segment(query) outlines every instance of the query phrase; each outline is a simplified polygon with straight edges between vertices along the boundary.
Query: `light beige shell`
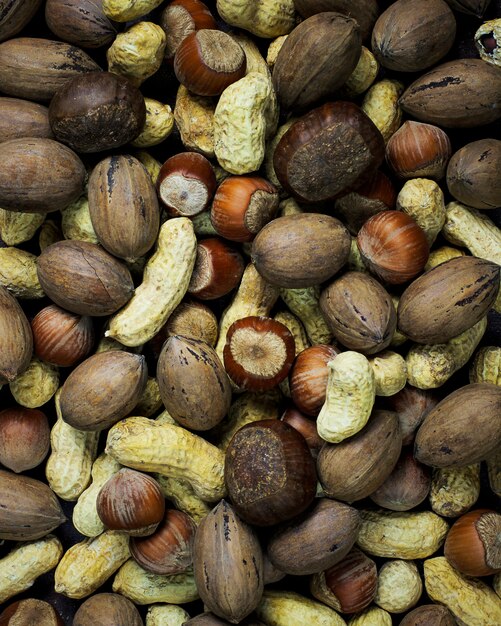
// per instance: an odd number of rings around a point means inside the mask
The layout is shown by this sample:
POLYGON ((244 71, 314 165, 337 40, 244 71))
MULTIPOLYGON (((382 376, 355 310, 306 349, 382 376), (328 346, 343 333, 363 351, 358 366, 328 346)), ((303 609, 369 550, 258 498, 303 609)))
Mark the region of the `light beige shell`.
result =
POLYGON ((30 240, 46 218, 45 214, 17 212, 5 210, 0 208, 0 237, 7 246, 14 246, 30 240))
POLYGON ((170 477, 160 474, 156 474, 155 478, 159 484, 164 496, 174 504, 175 508, 189 515, 197 524, 210 512, 211 508, 209 505, 196 495, 192 487, 187 481, 170 477))
POLYGON ((229 24, 248 31, 259 37, 270 38, 289 33, 295 27, 295 8, 293 0, 217 0, 217 10, 222 19, 229 24))
POLYGON ((402 119, 402 111, 398 103, 398 101, 404 90, 404 85, 398 81, 390 79, 384 79, 373 84, 367 92, 362 103, 361 108, 373 122, 380 131, 386 143, 400 126, 402 119))
POLYGON ((182 626, 186 621, 190 619, 189 613, 179 606, 171 604, 156 604, 149 607, 146 614, 146 626, 182 626))
POLYGON ((458 467, 435 468, 433 472, 430 492, 429 497, 430 506, 435 513, 444 517, 449 517, 454 518, 464 514, 474 505, 478 498, 480 493, 480 463, 458 467))
POLYGON ((427 271, 453 258, 460 256, 464 256, 465 252, 456 248, 449 246, 442 246, 431 251, 426 264, 423 271, 427 271))
POLYGON ((302 323, 297 317, 288 311, 279 311, 274 317, 275 320, 285 325, 289 330, 293 336, 295 344, 295 354, 296 356, 311 345, 306 334, 306 332, 302 323))
POLYGON ((482 60, 497 67, 501 67, 501 48, 500 44, 501 40, 501 18, 494 19, 484 22, 477 30, 474 36, 474 39, 476 47, 482 60), (482 44, 482 39, 483 35, 489 35, 492 33, 498 45, 490 52, 487 51, 482 44))
POLYGON ((65 239, 70 239, 97 244, 99 241, 92 225, 89 208, 87 194, 85 194, 71 204, 61 212, 61 227, 65 239))
POLYGON ((16 297, 22 299, 35 299, 44 297, 45 294, 40 284, 37 273, 36 264, 37 257, 33 254, 24 250, 12 246, 8 247, 0 248, 0 284, 10 291, 16 297))
POLYGON ((417 178, 406 181, 397 197, 397 208, 412 217, 425 233, 429 246, 431 246, 445 223, 446 215, 444 199, 444 195, 440 187, 435 181, 424 178, 417 178))
POLYGON ((277 57, 279 52, 285 41, 288 35, 280 35, 271 41, 269 45, 267 50, 266 61, 271 71, 272 70, 276 62, 277 57))
POLYGON ((144 150, 140 150, 134 153, 134 155, 144 166, 149 174, 153 184, 155 185, 161 168, 161 163, 157 160, 148 152, 144 150))
POLYGON ((154 415, 162 408, 162 401, 157 380, 155 377, 148 377, 146 386, 134 410, 133 409, 134 414, 146 417, 150 417, 154 415))
POLYGON ((115 21, 120 22, 125 22, 134 20, 143 16, 149 13, 154 9, 161 4, 162 0, 103 0, 102 8, 106 16, 115 21))
POLYGON ((40 251, 42 251, 50 245, 54 243, 63 239, 63 234, 60 229, 58 224, 53 220, 46 218, 40 229, 38 240, 40 251))
POLYGON ((113 581, 113 592, 121 594, 139 605, 147 605, 159 602, 181 604, 194 601, 199 598, 192 572, 175 575, 159 575, 148 572, 139 566, 133 559, 129 559, 120 567, 113 581))
POLYGON ((291 289, 280 288, 280 296, 292 313, 300 319, 304 326, 311 345, 328 344, 332 341, 333 336, 327 324, 319 305, 320 288, 317 286, 303 288, 291 289))
POLYGON ((29 408, 37 408, 42 406, 48 402, 54 395, 57 391, 59 386, 59 370, 57 366, 45 362, 33 356, 27 368, 20 374, 9 384, 10 390, 14 398, 19 405, 29 408))
POLYGON ((264 592, 262 599, 256 610, 257 617, 269 626, 304 626, 308 625, 329 626, 346 626, 344 619, 334 610, 319 602, 314 601, 295 592, 269 590, 264 592))
POLYGON ((400 354, 389 350, 386 350, 368 359, 374 372, 375 382, 375 393, 379 396, 392 396, 405 387, 407 380, 407 368, 405 360, 400 354))
POLYGON ((413 561, 392 560, 384 563, 378 572, 378 584, 376 594, 374 601, 379 607, 391 613, 403 613, 415 606, 422 594, 423 588, 423 584, 418 569, 413 561))
POLYGON ((378 607, 372 606, 355 616, 348 622, 348 626, 392 626, 392 619, 390 614, 386 611, 378 607))
POLYGON ((296 120, 297 118, 292 117, 279 127, 271 138, 266 142, 264 162, 263 161, 264 171, 267 179, 283 194, 283 189, 276 175, 273 163, 274 152, 276 147, 283 136, 296 120))
POLYGON ((469 379, 470 383, 485 382, 501 386, 501 347, 497 346, 485 346, 477 351, 470 367, 469 374, 469 379))
POLYGON ((174 127, 174 116, 171 108, 168 104, 164 104, 152 98, 144 98, 146 109, 146 119, 140 134, 130 144, 141 148, 154 146, 164 141, 171 133, 174 127))
POLYGON ((200 152, 208 158, 214 157, 214 114, 216 106, 216 100, 213 98, 195 95, 190 93, 186 87, 180 85, 178 89, 174 110, 174 118, 181 137, 181 141, 188 150, 194 150, 200 152))
POLYGON ((340 91, 343 97, 353 98, 362 94, 368 90, 374 82, 379 72, 379 64, 372 52, 364 46, 362 46, 360 58, 355 68, 340 91))

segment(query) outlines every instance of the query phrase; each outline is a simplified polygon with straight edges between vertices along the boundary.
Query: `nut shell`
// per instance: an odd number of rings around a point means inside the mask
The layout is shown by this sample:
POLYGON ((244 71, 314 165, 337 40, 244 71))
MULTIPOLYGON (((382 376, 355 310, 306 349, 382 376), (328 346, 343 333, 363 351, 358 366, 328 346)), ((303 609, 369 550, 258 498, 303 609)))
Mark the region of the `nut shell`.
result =
POLYGON ((400 623, 400 626, 456 626, 457 623, 448 609, 444 606, 436 604, 427 604, 419 607, 406 614, 400 623))
POLYGON ((143 626, 143 621, 136 607, 130 600, 119 594, 111 593, 100 593, 87 598, 79 607, 74 617, 73 626, 115 626, 119 624, 122 626, 143 626))
POLYGON ((23 137, 32 137, 53 138, 48 119, 48 108, 44 105, 19 98, 0 97, 0 142, 23 137))
POLYGON ((0 626, 33 626, 34 623, 38 626, 64 626, 64 623, 54 608, 47 602, 41 600, 30 598, 18 601, 11 604, 0 613, 0 626))
POLYGON ((2 12, 0 18, 0 42, 11 38, 24 28, 30 21, 37 11, 41 4, 41 0, 15 0, 2 2, 2 12))
POLYGON ((20 407, 13 407, 0 411, 0 463, 9 469, 17 473, 36 467, 45 459, 50 447, 50 427, 46 416, 42 411, 20 407))
POLYGON ((0 384, 10 383, 28 367, 33 351, 33 337, 29 322, 23 310, 14 296, 4 287, 0 285, 0 384))
POLYGON ((294 5, 297 12, 304 18, 306 18, 318 13, 334 11, 350 17, 354 19, 358 22, 360 29, 362 38, 365 40, 370 34, 378 16, 379 10, 377 0, 359 0, 355 3, 350 0, 294 0, 294 5))
POLYGON ((63 41, 85 48, 97 48, 111 43, 117 34, 115 26, 102 10, 102 0, 47 0, 45 7, 45 21, 52 32, 63 41))

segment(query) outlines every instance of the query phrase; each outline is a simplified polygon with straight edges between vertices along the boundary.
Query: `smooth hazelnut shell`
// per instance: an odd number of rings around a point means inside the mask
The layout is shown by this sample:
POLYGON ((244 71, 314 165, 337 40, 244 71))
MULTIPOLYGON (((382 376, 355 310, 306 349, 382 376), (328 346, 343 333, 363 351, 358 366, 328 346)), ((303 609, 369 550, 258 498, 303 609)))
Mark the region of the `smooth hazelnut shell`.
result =
POLYGON ((391 284, 400 284, 410 281, 423 270, 429 255, 429 248, 425 233, 410 216, 400 211, 383 211, 368 219, 359 231, 357 238, 357 245, 364 261, 372 273, 382 280, 391 284))
POLYGON ((314 459, 317 458, 319 452, 324 442, 318 433, 315 421, 306 416, 294 407, 289 407, 284 412, 280 419, 294 428, 304 437, 314 459))
POLYGON ((123 531, 136 536, 146 536, 153 533, 164 516, 165 508, 165 500, 159 485, 151 476, 128 468, 123 468, 111 477, 100 490, 96 502, 97 512, 104 525, 110 530, 123 531))
POLYGON ((73 365, 88 355, 94 345, 94 330, 92 320, 89 316, 81 316, 67 311, 55 305, 49 305, 43 309, 33 318, 31 325, 33 336, 35 354, 44 361, 58 366, 65 367, 73 365))
POLYGON ((212 237, 199 241, 197 248, 197 257, 188 289, 189 294, 203 300, 212 300, 224 296, 238 286, 245 268, 244 260, 239 251, 218 237, 212 237))
POLYGON ((6 607, 0 614, 0 626, 39 626, 64 626, 64 622, 53 607, 48 603, 42 600, 32 598, 28 598, 14 602, 6 607))
POLYGON ((217 29, 217 23, 206 5, 199 0, 174 0, 166 5, 161 14, 159 23, 166 33, 167 37, 165 52, 165 59, 172 64, 177 49, 185 38, 194 31, 202 29, 217 29))
POLYGON ((457 623, 450 612, 445 606, 434 604, 430 604, 426 605, 423 605, 411 611, 404 616, 399 626, 456 626, 457 623))
POLYGON ((429 411, 437 405, 438 399, 434 392, 429 390, 422 390, 407 384, 403 389, 386 399, 386 403, 390 409, 398 414, 402 436, 402 443, 404 446, 409 445, 414 441, 414 435, 429 411))
POLYGON ((0 463, 16 473, 23 472, 38 466, 46 457, 50 447, 50 429, 47 417, 42 411, 18 406, 0 411, 0 463))

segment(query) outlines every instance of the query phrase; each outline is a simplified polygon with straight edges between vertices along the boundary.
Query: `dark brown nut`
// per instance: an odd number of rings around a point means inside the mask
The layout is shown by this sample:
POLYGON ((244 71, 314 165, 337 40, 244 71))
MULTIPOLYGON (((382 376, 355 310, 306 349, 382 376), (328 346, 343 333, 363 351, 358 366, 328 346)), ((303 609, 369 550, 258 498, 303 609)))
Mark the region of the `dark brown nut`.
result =
POLYGON ((295 121, 279 141, 273 154, 273 164, 278 180, 285 190, 299 201, 310 203, 331 200, 346 194, 368 182, 373 176, 384 159, 384 141, 380 132, 366 114, 356 105, 350 102, 337 101, 325 104, 310 111, 295 121))
POLYGON ((193 562, 195 580, 200 597, 209 610, 232 623, 239 623, 257 607, 263 592, 263 558, 259 542, 252 528, 239 519, 232 506, 223 499, 199 524, 195 536, 193 562))
POLYGON ((112 22, 104 13, 102 9, 103 0, 47 0, 45 7, 45 18, 47 25, 52 32, 63 41, 85 48, 96 48, 112 43, 117 33, 115 26, 112 22))
POLYGON ((18 601, 11 604, 0 613, 0 626, 33 626, 35 623, 38 626, 64 626, 64 622, 53 607, 47 602, 41 600, 30 598, 18 601))
POLYGON ((143 96, 137 87, 125 78, 108 72, 88 72, 67 81, 56 93, 49 106, 49 119, 53 133, 58 140, 83 153, 91 153, 119 147, 134 139, 141 133, 146 117, 146 108, 143 96))
POLYGON ((468 58, 451 61, 440 65, 420 77, 409 86, 400 98, 399 103, 404 111, 421 121, 449 128, 471 128, 494 122, 501 117, 501 74, 498 68, 488 64, 479 59, 468 58))
POLYGON ((242 277, 245 266, 244 260, 239 251, 220 238, 212 237, 199 241, 197 248, 197 255, 195 264, 188 288, 188 294, 204 300, 212 300, 224 296, 238 286, 242 277))
POLYGON ((462 387, 449 394, 429 412, 416 434, 414 452, 417 460, 432 467, 459 467, 485 460, 501 443, 501 421, 499 417, 501 409, 501 387, 487 383, 474 383, 462 387))
POLYGON ((450 612, 447 607, 436 604, 427 604, 419 607, 406 614, 398 626, 456 626, 457 623, 450 612))
POLYGON ((397 313, 399 330, 415 342, 426 344, 442 344, 472 327, 485 315, 493 303, 499 290, 500 278, 500 269, 498 265, 476 257, 464 256, 454 258, 431 269, 413 281, 404 291, 399 301, 397 313))
POLYGON ((44 249, 37 260, 38 277, 43 290, 55 303, 68 311, 82 315, 101 316, 111 315, 125 304, 132 296, 134 287, 130 273, 126 266, 96 244, 73 240, 58 241, 44 249))
POLYGON ((398 417, 395 413, 388 411, 375 411, 364 428, 360 432, 338 444, 325 444, 319 454, 317 461, 318 476, 326 495, 329 497, 349 502, 363 499, 375 491, 387 478, 391 473, 397 462, 401 451, 401 435, 398 417), (386 442, 384 446, 377 445, 382 441, 386 442), (352 469, 356 467, 356 472, 352 469))
POLYGON ((447 186, 451 194, 460 202, 478 209, 493 209, 501 206, 501 181, 498 174, 501 169, 501 140, 493 139, 483 139, 465 145, 452 156, 447 169, 447 186))
POLYGON ((465 14, 472 15, 476 16, 478 19, 482 17, 490 2, 490 0, 445 0, 453 9, 465 14))
POLYGON ((143 356, 118 350, 95 354, 85 360, 71 372, 62 387, 60 397, 60 406, 63 419, 75 428, 82 430, 98 431, 108 428, 126 416, 137 404, 147 382, 147 368, 143 356))
MULTIPOLYGON (((208 612, 203 613, 183 623, 183 626, 231 626, 231 623, 225 620, 219 618, 208 612)), ((249 618, 239 622, 240 626, 266 626, 263 622, 250 618, 249 618)))
POLYGON ((30 21, 37 11, 41 4, 41 0, 0 0, 0 42, 11 38, 22 30, 30 21))
POLYGON ((19 475, 0 469, 0 539, 19 541, 26 541, 35 540, 45 536, 65 521, 65 517, 58 500, 53 491, 43 482, 23 475, 19 475))
POLYGON ((88 598, 81 604, 74 617, 73 626, 118 626, 143 626, 143 621, 136 607, 130 600, 119 594, 113 593, 99 593, 88 598))
POLYGON ((280 419, 294 428, 303 436, 307 444, 314 459, 316 459, 324 441, 319 435, 315 421, 306 416, 294 407, 290 407, 285 410, 280 419))
POLYGON ((305 213, 276 218, 267 224, 258 234, 253 242, 251 256, 256 268, 267 282, 286 288, 310 287, 328 280, 341 269, 348 259, 350 247, 350 236, 348 231, 340 221, 328 215, 312 213, 305 213))
POLYGON ((131 262, 147 253, 156 241, 160 224, 160 212, 155 188, 147 171, 140 161, 129 155, 109 156, 99 162, 92 172, 89 180, 88 199, 90 216, 94 230, 102 246, 113 255, 131 262))
POLYGON ((162 400, 170 415, 185 428, 197 430, 208 430, 220 423, 227 413, 231 403, 231 385, 227 374, 218 356, 212 347, 201 341, 181 336, 171 336, 165 342, 157 362, 157 378, 162 400))
POLYGON ((0 44, 0 91, 7 95, 39 101, 49 101, 60 87, 64 85, 68 80, 82 73, 100 71, 99 67, 85 52, 74 46, 63 42, 39 38, 19 37, 0 44))
POLYGON ((132 537, 129 546, 133 557, 140 566, 152 573, 162 575, 171 575, 181 573, 193 567, 193 546, 195 533, 197 526, 191 517, 184 512, 173 509, 167 509, 163 519, 153 534, 146 537, 132 537))
POLYGON ((360 28, 362 39, 368 39, 379 13, 379 9, 377 0, 359 0, 356 2, 349 0, 294 0, 294 4, 297 11, 303 18, 307 18, 315 14, 323 12, 337 12, 355 19, 358 23, 360 28))
POLYGON ((414 440, 414 433, 421 424, 428 412, 438 403, 438 399, 432 391, 426 390, 422 390, 407 384, 404 388, 392 396, 388 397, 386 401, 390 409, 398 414, 402 436, 402 446, 410 445, 414 440))
POLYGON ((279 103, 283 109, 301 111, 310 108, 319 101, 330 96, 344 84, 355 68, 361 53, 361 37, 358 23, 353 19, 336 12, 323 12, 305 19, 288 35, 278 54, 273 70, 272 79, 279 103))
POLYGON ((21 373, 26 369, 31 360, 33 349, 33 339, 30 324, 24 312, 15 297, 4 287, 0 285, 0 384, 10 383, 21 373))
POLYGON ((167 35, 167 39, 165 51, 165 59, 172 64, 177 49, 182 42, 188 35, 197 30, 206 29, 217 29, 217 24, 209 9, 204 3, 199 0, 173 0, 163 9, 159 23, 167 35))
POLYGON ((381 14, 376 23, 372 33, 372 50, 378 61, 385 67, 394 71, 407 72, 415 72, 423 70, 434 65, 447 54, 454 42, 456 31, 456 23, 454 15, 448 5, 442 0, 397 0, 381 14))
POLYGON ((0 463, 9 469, 17 473, 36 467, 45 459, 50 447, 50 429, 47 417, 42 411, 18 406, 0 411, 0 463))
POLYGON ((384 350, 390 343, 396 327, 396 313, 390 296, 378 281, 367 274, 350 270, 335 280, 324 289, 320 297, 320 308, 329 327, 338 341, 350 349, 360 351, 366 354, 373 354, 384 350))
POLYGON ((316 476, 315 465, 305 440, 294 428, 281 421, 272 419, 254 422, 242 427, 232 438, 226 452, 225 469, 225 479, 229 494, 236 511, 242 519, 258 526, 269 526, 288 520, 305 511, 314 499, 316 490, 316 476))
POLYGON ((0 142, 2 142, 23 137, 32 137, 53 138, 48 119, 48 108, 43 105, 19 98, 0 97, 0 142))
POLYGON ((360 518, 357 510, 345 504, 327 498, 317 499, 313 506, 304 515, 278 528, 267 543, 267 555, 274 566, 287 574, 296 575, 306 575, 320 572, 331 567, 343 559, 353 547, 357 536, 360 523, 360 518))
POLYGON ((0 165, 0 207, 13 211, 46 213, 64 209, 82 194, 86 176, 85 168, 79 157, 69 148, 49 138, 17 138, 1 143, 2 157, 0 165))
POLYGON ((141 472, 127 468, 122 468, 107 480, 97 495, 96 508, 98 516, 107 529, 124 532, 132 536, 137 536, 141 537, 151 535, 156 529, 163 518, 165 510, 165 500, 160 486, 154 478, 141 472))
POLYGON ((397 463, 388 478, 369 496, 377 505, 394 511, 407 511, 417 506, 426 499, 431 487, 431 473, 429 468, 420 463, 414 458, 412 450, 404 449, 397 463))

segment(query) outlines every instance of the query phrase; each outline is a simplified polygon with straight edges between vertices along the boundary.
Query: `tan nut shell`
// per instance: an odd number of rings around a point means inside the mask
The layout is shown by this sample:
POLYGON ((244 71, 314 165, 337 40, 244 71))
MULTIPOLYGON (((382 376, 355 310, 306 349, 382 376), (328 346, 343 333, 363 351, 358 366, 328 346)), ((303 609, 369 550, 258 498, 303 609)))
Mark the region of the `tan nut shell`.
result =
POLYGON ((453 518, 458 517, 466 513, 476 502, 480 494, 480 463, 459 467, 438 468, 433 471, 429 500, 433 512, 444 517, 449 517, 453 518))
POLYGON ((420 598, 423 590, 423 585, 420 575, 416 566, 412 561, 395 560, 384 563, 378 572, 378 585, 374 601, 377 605, 391 613, 403 613, 416 605, 420 598))
POLYGON ((324 626, 345 626, 345 620, 334 610, 322 603, 318 602, 294 592, 269 590, 264 592, 262 599, 256 610, 257 617, 267 623, 276 626, 305 626, 305 624, 320 624, 324 626))
POLYGON ((26 369, 31 359, 33 348, 33 341, 31 327, 22 309, 13 295, 4 287, 0 286, 0 385, 10 382, 26 369))

